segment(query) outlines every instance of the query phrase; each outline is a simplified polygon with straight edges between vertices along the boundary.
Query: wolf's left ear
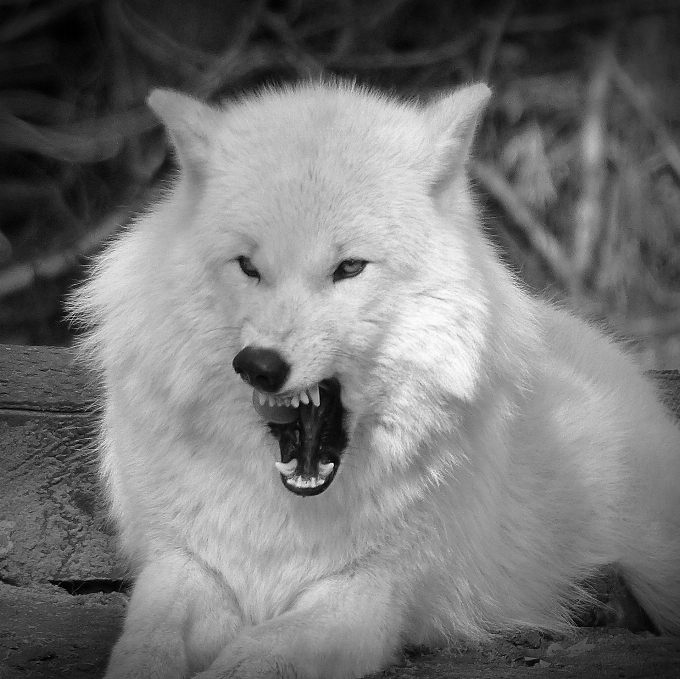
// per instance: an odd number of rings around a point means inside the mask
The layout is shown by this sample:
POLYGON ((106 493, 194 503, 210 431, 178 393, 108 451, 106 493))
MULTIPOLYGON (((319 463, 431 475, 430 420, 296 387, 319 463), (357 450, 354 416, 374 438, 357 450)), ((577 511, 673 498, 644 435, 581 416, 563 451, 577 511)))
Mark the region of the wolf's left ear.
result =
POLYGON ((220 111, 199 100, 176 91, 165 89, 154 89, 147 98, 147 104, 163 123, 173 144, 182 169, 191 174, 199 173, 205 166, 210 149, 214 131, 218 123, 220 111))
POLYGON ((434 168, 433 191, 444 189, 461 173, 468 158, 478 121, 491 96, 491 90, 487 85, 480 83, 459 89, 427 105, 425 110, 432 136, 434 168))

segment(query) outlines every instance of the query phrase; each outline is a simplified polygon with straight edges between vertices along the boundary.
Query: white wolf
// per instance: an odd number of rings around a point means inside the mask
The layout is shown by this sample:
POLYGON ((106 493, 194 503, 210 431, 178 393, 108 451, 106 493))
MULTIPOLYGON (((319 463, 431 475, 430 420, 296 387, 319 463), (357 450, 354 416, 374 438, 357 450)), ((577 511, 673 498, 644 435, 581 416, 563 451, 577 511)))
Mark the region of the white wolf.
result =
POLYGON ((474 638, 526 626, 562 630, 587 595, 581 584, 602 564, 616 564, 658 629, 680 632, 680 432, 631 358, 597 330, 557 307, 528 295, 501 263, 483 233, 468 186, 466 162, 476 122, 490 94, 485 85, 466 87, 427 104, 399 101, 347 83, 309 84, 266 90, 218 108, 170 91, 154 91, 148 102, 167 127, 182 169, 164 196, 106 251, 72 305, 92 328, 84 348, 102 372, 105 395, 101 447, 102 468, 124 552, 137 575, 125 627, 110 660, 107 679, 256 678, 349 679, 392 663, 404 643, 433 644, 455 636, 474 638))

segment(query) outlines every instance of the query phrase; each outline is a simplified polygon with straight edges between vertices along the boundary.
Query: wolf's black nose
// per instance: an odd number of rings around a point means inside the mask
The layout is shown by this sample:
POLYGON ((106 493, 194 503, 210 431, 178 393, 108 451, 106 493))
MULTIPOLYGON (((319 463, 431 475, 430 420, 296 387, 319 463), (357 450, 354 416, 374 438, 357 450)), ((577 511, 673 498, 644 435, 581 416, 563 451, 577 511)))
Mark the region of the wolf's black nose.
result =
POLYGON ((234 369, 245 381, 263 392, 277 392, 285 382, 290 371, 290 366, 276 350, 251 346, 247 346, 236 355, 232 363, 234 369))

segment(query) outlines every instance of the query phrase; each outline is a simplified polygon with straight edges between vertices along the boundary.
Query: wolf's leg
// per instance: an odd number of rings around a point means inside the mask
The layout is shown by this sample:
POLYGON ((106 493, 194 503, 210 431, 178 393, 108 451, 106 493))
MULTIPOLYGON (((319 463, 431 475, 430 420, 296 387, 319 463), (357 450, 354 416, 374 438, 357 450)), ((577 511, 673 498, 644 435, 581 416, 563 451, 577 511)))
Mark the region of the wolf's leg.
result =
POLYGON ((207 571, 182 553, 172 553, 161 557, 146 565, 135 584, 122 635, 113 649, 105 679, 183 679, 210 665, 228 641, 232 639, 241 623, 231 592, 207 571))
POLYGON ((404 595, 396 589, 387 574, 361 571, 327 579, 308 589, 288 612, 257 626, 244 629, 222 652, 208 670, 197 675, 196 679, 320 679, 347 679, 361 676, 379 669, 394 660, 399 647, 404 615, 404 595))

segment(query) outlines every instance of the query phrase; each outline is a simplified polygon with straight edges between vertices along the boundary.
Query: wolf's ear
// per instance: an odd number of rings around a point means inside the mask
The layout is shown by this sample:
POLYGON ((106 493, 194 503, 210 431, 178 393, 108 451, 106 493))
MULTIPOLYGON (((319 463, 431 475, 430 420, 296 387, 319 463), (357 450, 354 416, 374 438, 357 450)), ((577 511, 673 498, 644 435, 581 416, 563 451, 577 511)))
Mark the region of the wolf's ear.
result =
POLYGON ((212 133, 216 128, 220 111, 207 104, 187 95, 169 89, 154 89, 147 98, 147 104, 163 123, 175 148, 179 162, 183 169, 191 174, 199 173, 204 166, 210 150, 212 133))
POLYGON ((480 83, 462 88, 429 104, 425 109, 432 136, 434 148, 435 175, 433 183, 433 193, 438 193, 448 187, 462 171, 468 158, 478 121, 491 96, 491 90, 487 85, 480 83))

